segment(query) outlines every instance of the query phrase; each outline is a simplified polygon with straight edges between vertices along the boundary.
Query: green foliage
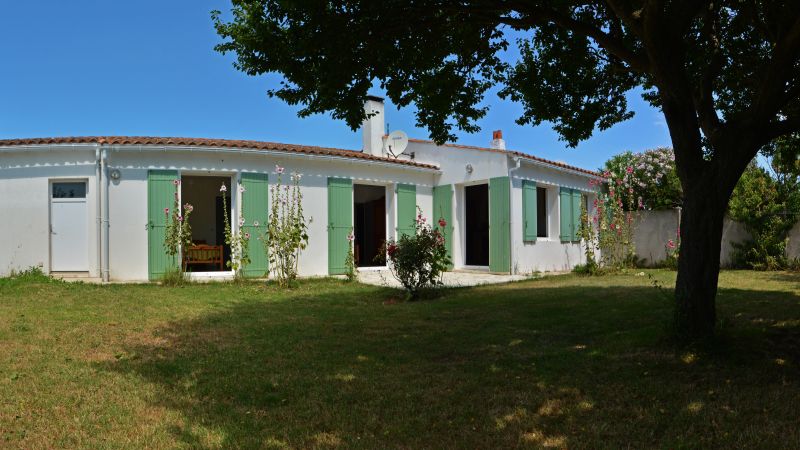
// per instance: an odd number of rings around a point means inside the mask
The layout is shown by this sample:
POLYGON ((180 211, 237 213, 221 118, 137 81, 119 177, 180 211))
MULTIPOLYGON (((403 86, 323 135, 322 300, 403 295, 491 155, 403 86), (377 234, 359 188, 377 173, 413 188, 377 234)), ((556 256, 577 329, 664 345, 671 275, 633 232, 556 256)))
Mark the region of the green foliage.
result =
MULTIPOLYGON (((245 266, 250 263, 248 242, 251 237, 248 233, 242 233, 241 230, 245 223, 245 218, 240 215, 237 230, 233 230, 228 213, 227 194, 227 186, 223 183, 219 189, 222 194, 223 208, 224 230, 225 243, 230 246, 231 252, 230 260, 226 261, 226 266, 232 270, 237 278, 242 277, 242 272, 245 266)), ((239 184, 238 189, 240 195, 244 197, 246 190, 243 185, 239 184)))
POLYGON ((19 271, 12 270, 9 275, 9 279, 14 279, 15 281, 26 282, 39 282, 37 283, 55 281, 44 273, 41 267, 37 266, 31 266, 26 269, 19 271))
POLYGON ((350 232, 347 236, 348 244, 348 251, 345 260, 345 275, 348 281, 352 282, 356 281, 357 277, 357 270, 355 262, 354 247, 354 240, 355 238, 353 229, 351 228, 350 232))
POLYGON ((172 287, 176 287, 183 286, 189 283, 184 272, 180 268, 176 267, 167 267, 163 275, 160 280, 160 284, 163 286, 172 287))
POLYGON ((729 204, 729 213, 731 218, 744 224, 752 239, 742 243, 734 243, 734 251, 732 257, 734 267, 758 270, 777 270, 786 268, 789 262, 786 255, 786 242, 788 234, 800 215, 800 193, 795 176, 774 176, 753 161, 748 167, 735 188, 729 204))
POLYGON ((276 165, 277 183, 270 188, 271 206, 268 225, 265 233, 259 237, 269 257, 269 263, 270 271, 281 287, 288 287, 297 277, 300 252, 306 248, 309 240, 302 204, 303 197, 299 185, 301 175, 297 173, 291 173, 291 185, 284 185, 282 179, 285 168, 276 165))
POLYGON ((428 287, 433 287, 441 284, 441 277, 450 265, 450 259, 447 254, 445 243, 444 230, 447 224, 443 219, 439 219, 437 226, 427 225, 427 219, 422 216, 421 210, 417 206, 418 213, 415 223, 415 231, 414 235, 402 234, 398 241, 388 240, 385 244, 384 253, 388 256, 390 270, 405 289, 410 299, 416 300, 419 296, 421 290, 428 287))
POLYGON ((167 253, 172 259, 172 266, 177 268, 178 272, 182 272, 183 268, 183 264, 175 259, 180 255, 181 249, 186 248, 192 245, 192 230, 189 221, 190 216, 193 210, 193 206, 187 202, 183 207, 183 211, 181 214, 181 209, 179 191, 181 181, 177 179, 173 181, 174 189, 173 208, 165 208, 164 212, 167 217, 165 234, 164 239, 164 247, 167 253))
POLYGON ((579 231, 587 261, 587 270, 595 270, 599 273, 601 268, 605 271, 612 271, 636 266, 634 235, 639 211, 627 209, 626 205, 635 205, 634 199, 633 178, 625 170, 620 178, 615 173, 606 171, 603 180, 589 180, 589 186, 594 188, 596 197, 593 203, 593 212, 589 214, 589 205, 582 203, 582 222, 579 231), (599 250, 600 261, 595 257, 599 250))
POLYGON ((658 148, 639 153, 635 153, 628 151, 614 156, 605 163, 602 171, 607 174, 614 174, 616 179, 630 178, 630 186, 634 191, 632 196, 633 202, 626 202, 625 207, 630 210, 641 209, 655 210, 675 207, 681 205, 682 189, 675 168, 675 159, 674 152, 669 148, 658 148))

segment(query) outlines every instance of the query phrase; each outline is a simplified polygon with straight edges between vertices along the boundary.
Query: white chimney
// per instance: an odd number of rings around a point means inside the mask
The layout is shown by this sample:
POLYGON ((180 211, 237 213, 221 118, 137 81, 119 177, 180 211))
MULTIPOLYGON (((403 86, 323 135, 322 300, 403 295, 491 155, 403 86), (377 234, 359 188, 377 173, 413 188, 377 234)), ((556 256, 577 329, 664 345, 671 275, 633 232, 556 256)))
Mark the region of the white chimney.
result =
POLYGON ((506 148, 505 141, 503 140, 502 131, 500 130, 495 130, 492 134, 492 140, 490 146, 492 149, 505 150, 506 148))
POLYGON ((385 134, 384 99, 376 96, 368 96, 364 107, 367 114, 378 113, 373 116, 366 119, 362 126, 362 136, 363 146, 362 151, 376 156, 384 156, 383 149, 383 138, 385 134))

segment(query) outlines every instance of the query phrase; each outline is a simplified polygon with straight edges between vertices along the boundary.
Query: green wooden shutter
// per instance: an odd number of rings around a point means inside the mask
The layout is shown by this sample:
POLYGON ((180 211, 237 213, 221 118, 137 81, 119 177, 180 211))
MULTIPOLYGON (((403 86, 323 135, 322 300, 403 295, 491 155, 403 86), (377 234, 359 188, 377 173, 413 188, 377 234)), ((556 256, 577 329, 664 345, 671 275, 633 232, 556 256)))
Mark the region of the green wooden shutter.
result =
POLYGON ((345 262, 350 244, 347 239, 353 225, 352 179, 328 178, 328 263, 330 275, 344 274, 346 270, 345 262))
POLYGON ((269 204, 268 199, 269 194, 268 175, 255 173, 241 173, 241 183, 246 190, 242 195, 242 214, 245 220, 242 232, 251 234, 248 246, 248 253, 251 263, 244 267, 243 273, 245 277, 263 277, 267 275, 268 265, 268 255, 262 241, 258 238, 267 230, 269 204), (259 225, 255 226, 256 221, 259 225))
POLYGON ((580 240, 579 233, 580 235, 580 225, 581 211, 582 195, 580 191, 573 189, 572 192, 572 241, 576 242, 580 240))
POLYGON ((489 225, 490 237, 489 247, 490 253, 489 264, 491 272, 510 272, 511 267, 510 254, 510 183, 509 177, 498 177, 489 179, 490 215, 490 221, 489 225))
POLYGON ((148 175, 148 271, 150 280, 157 280, 163 277, 168 268, 179 268, 181 256, 177 254, 174 259, 166 254, 164 243, 167 221, 165 208, 170 208, 170 215, 173 211, 175 188, 173 182, 179 178, 178 172, 173 170, 149 170, 148 175))
POLYGON ((559 193, 560 228, 560 241, 565 242, 572 240, 572 200, 571 189, 567 188, 561 187, 559 193))
POLYGON ((399 239, 401 235, 405 234, 410 236, 415 234, 416 204, 416 186, 407 184, 398 184, 397 187, 397 238, 399 239))
POLYGON ((522 180, 522 217, 523 222, 522 226, 523 232, 523 241, 536 241, 537 235, 537 188, 534 182, 527 180, 522 180))
POLYGON ((452 185, 448 184, 433 187, 433 214, 431 218, 434 222, 434 226, 438 226, 439 219, 444 219, 447 225, 444 228, 445 245, 449 259, 452 261, 449 267, 451 270, 453 266, 453 245, 452 238, 453 234, 452 207, 453 189, 452 185))

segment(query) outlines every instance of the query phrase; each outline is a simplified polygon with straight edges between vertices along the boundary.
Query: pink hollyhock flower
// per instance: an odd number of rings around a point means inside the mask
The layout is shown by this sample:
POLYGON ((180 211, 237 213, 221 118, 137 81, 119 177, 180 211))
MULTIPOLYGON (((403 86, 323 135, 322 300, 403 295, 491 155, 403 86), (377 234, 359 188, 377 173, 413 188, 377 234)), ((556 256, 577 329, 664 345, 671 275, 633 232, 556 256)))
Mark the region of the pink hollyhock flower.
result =
POLYGON ((164 208, 164 211, 165 215, 169 215, 169 210, 170 212, 169 208, 164 208))
POLYGON ((178 215, 178 217, 177 217, 179 222, 183 222, 183 217, 182 215, 178 215))
POLYGON ((184 210, 188 212, 192 212, 193 210, 193 205, 186 203, 184 206, 184 210))
POLYGON ((250 239, 251 236, 249 232, 245 232, 247 233, 244 233, 244 238, 246 239, 250 239))
POLYGON ((275 172, 280 175, 281 174, 283 174, 285 170, 284 168, 278 165, 276 165, 275 168, 275 172))
POLYGON ((439 226, 443 228, 447 225, 446 219, 440 218, 438 222, 439 226))
POLYGON ((353 233, 352 232, 347 235, 347 240, 351 242, 354 241, 355 238, 353 233))
POLYGON ((667 245, 670 249, 674 249, 675 248, 675 244, 673 240, 669 239, 671 240, 668 240, 667 245))
POLYGON ((220 192, 227 192, 227 186, 224 184, 222 184, 220 188, 220 192))
POLYGON ((181 183, 182 182, 178 179, 174 179, 176 180, 173 180, 173 184, 176 186, 180 185, 181 183))
POLYGON ((238 189, 239 193, 244 193, 246 190, 246 188, 241 184, 240 183, 238 189))

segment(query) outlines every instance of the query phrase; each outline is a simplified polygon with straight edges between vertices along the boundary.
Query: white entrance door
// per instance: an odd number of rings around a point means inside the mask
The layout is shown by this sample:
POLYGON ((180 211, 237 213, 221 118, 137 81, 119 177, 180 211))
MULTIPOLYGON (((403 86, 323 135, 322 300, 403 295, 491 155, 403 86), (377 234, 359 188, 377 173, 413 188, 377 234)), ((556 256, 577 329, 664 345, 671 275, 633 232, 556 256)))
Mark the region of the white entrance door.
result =
POLYGON ((58 272, 85 272, 89 270, 88 231, 88 207, 86 195, 86 182, 82 181, 76 182, 52 182, 51 187, 51 213, 50 217, 51 249, 51 271, 58 272))

